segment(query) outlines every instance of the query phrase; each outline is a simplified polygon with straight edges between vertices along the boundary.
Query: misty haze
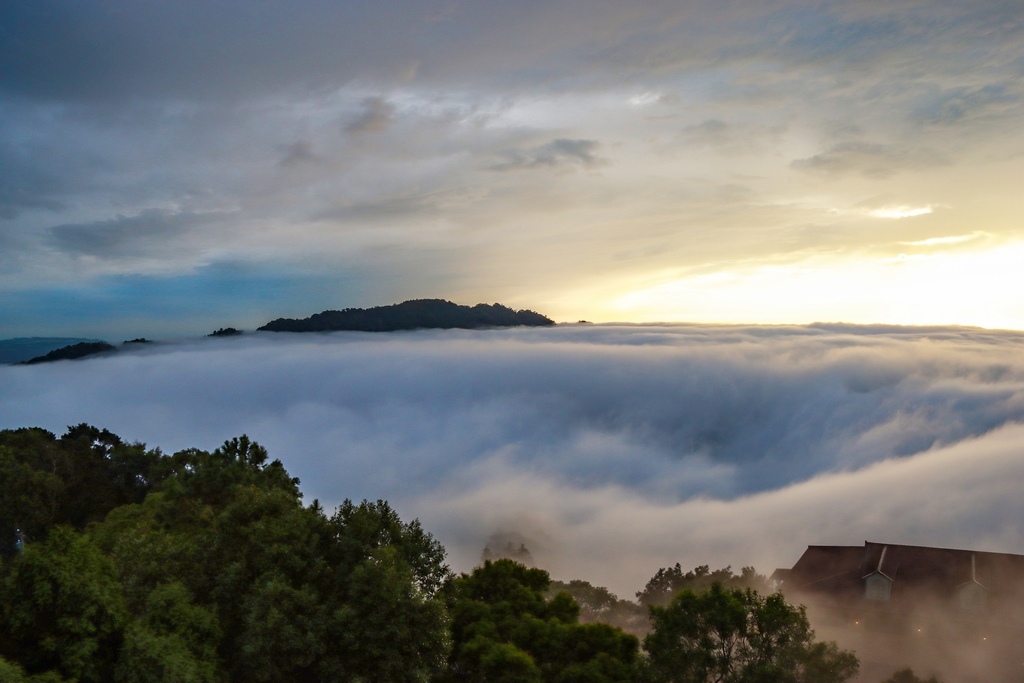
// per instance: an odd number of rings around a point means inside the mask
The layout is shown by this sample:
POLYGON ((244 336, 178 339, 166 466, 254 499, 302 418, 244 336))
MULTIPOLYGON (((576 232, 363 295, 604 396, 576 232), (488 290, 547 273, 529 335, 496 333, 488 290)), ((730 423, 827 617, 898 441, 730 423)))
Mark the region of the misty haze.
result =
POLYGON ((672 563, 753 566, 767 570, 793 562, 808 543, 860 543, 865 539, 1024 553, 1016 480, 1024 471, 1017 446, 1024 431, 1024 334, 952 328, 885 328, 823 325, 766 327, 673 325, 563 326, 544 330, 430 331, 390 334, 252 335, 224 340, 152 344, 113 357, 0 369, 0 427, 38 425, 60 434, 67 425, 85 421, 169 451, 192 446, 209 448, 244 432, 261 443, 302 480, 305 497, 333 506, 345 498, 388 498, 407 516, 418 517, 444 542, 457 569, 472 567, 489 536, 499 530, 524 534, 538 563, 560 577, 582 577, 627 597, 640 588, 654 567, 672 563))
POLYGON ((858 545, 868 538, 906 544, 1024 553, 1018 482, 1024 474, 1018 447, 1024 435, 1024 334, 975 329, 847 326, 562 325, 555 328, 388 333, 253 334, 220 339, 130 345, 113 356, 0 369, 0 427, 36 425, 58 432, 82 420, 170 452, 188 447, 210 448, 242 432, 259 441, 301 481, 305 498, 332 508, 347 498, 388 499, 404 517, 417 518, 445 545, 454 570, 469 571, 493 545, 498 557, 505 545, 561 580, 582 579, 629 599, 659 566, 754 566, 764 573, 793 564, 809 544, 858 545))

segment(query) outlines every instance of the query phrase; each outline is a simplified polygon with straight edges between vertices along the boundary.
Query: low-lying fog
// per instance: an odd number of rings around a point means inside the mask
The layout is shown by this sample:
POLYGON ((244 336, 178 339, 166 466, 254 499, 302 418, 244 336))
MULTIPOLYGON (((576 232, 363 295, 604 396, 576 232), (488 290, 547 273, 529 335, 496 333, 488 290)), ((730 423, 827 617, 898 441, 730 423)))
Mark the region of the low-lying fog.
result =
POLYGON ((264 334, 126 349, 116 356, 0 369, 0 427, 41 426, 60 434, 70 424, 88 422, 169 452, 186 447, 214 448, 228 438, 247 432, 300 479, 307 501, 317 497, 328 508, 346 498, 387 498, 407 518, 416 517, 446 545, 454 569, 470 569, 490 536, 499 531, 523 534, 535 559, 557 578, 584 578, 630 598, 659 567, 671 564, 754 565, 764 573, 793 564, 807 544, 858 544, 870 540, 1024 553, 1024 456, 1024 334, 953 328, 893 328, 828 325, 772 327, 706 326, 578 326, 543 329, 394 333, 264 334))

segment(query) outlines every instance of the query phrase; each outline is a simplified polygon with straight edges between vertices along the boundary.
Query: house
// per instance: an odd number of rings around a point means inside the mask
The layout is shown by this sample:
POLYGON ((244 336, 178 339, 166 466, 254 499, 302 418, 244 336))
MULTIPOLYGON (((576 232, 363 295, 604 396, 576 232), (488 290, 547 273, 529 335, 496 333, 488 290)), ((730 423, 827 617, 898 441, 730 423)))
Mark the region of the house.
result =
POLYGON ((1024 555, 882 543, 866 541, 863 546, 809 546, 792 568, 777 569, 770 578, 791 603, 805 605, 814 629, 874 660, 879 669, 916 663, 918 667, 930 667, 945 680, 1007 680, 1005 674, 1024 679, 1024 659, 1019 654, 1019 643, 1024 641, 1024 555))
POLYGON ((880 543, 867 541, 861 546, 810 546, 791 569, 776 569, 771 578, 777 588, 786 594, 804 598, 807 604, 846 610, 857 608, 897 615, 907 615, 924 609, 941 611, 949 615, 976 616, 1001 612, 1012 603, 1024 605, 1024 555, 880 543))

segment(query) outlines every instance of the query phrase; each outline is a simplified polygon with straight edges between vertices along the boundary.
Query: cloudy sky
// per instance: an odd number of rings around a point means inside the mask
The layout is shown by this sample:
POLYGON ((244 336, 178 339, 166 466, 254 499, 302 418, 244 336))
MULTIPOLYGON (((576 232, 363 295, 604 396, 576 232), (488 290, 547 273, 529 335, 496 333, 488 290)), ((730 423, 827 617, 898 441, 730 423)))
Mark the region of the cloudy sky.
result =
POLYGON ((941 328, 832 325, 800 326, 657 325, 653 326, 571 325, 542 329, 394 333, 273 334, 157 344, 123 350, 114 356, 29 366, 0 366, 0 428, 38 425, 60 434, 82 420, 169 452, 188 447, 209 449, 246 432, 300 478, 308 501, 316 497, 329 509, 346 498, 388 499, 406 519, 416 517, 446 545, 454 568, 468 571, 494 533, 520 534, 539 563, 561 579, 584 578, 630 598, 663 565, 753 565, 765 572, 794 563, 808 544, 862 544, 864 540, 1024 553, 1024 458, 1024 333, 941 328))
POLYGON ((1022 330, 1024 167, 1024 8, 1018 0, 799 1, 475 2, 420 0, 376 2, 185 0, 146 2, 9 0, 0 4, 0 335, 188 335, 224 325, 252 327, 272 318, 428 296, 533 308, 560 320, 797 323, 828 321, 974 325, 1022 330))

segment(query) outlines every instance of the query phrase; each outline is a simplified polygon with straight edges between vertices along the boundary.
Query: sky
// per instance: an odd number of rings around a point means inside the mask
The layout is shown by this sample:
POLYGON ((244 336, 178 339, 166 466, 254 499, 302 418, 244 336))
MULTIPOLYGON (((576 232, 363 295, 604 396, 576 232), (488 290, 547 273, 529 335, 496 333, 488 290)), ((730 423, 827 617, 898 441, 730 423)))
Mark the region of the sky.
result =
POLYGON ((676 324, 672 325, 565 325, 548 328, 391 333, 258 334, 128 346, 111 356, 28 366, 0 366, 0 429, 36 425, 62 435, 68 425, 88 422, 169 453, 191 447, 211 450, 243 432, 263 445, 299 480, 307 503, 317 498, 328 511, 345 499, 388 499, 405 520, 416 518, 445 545, 453 570, 469 571, 493 536, 522 538, 538 564, 563 581, 580 577, 630 599, 661 566, 754 566, 763 573, 793 565, 809 544, 862 545, 864 540, 1024 554, 1024 458, 1024 333, 961 328, 835 325, 743 326, 676 324))
POLYGON ((311 0, 141 2, 8 0, 0 4, 0 336, 188 336, 223 326, 251 328, 278 317, 436 296, 461 303, 494 302, 540 311, 559 321, 950 324, 1024 330, 1024 232, 1020 180, 1024 175, 1024 6, 1017 0, 665 2, 392 0, 372 3, 311 0))

